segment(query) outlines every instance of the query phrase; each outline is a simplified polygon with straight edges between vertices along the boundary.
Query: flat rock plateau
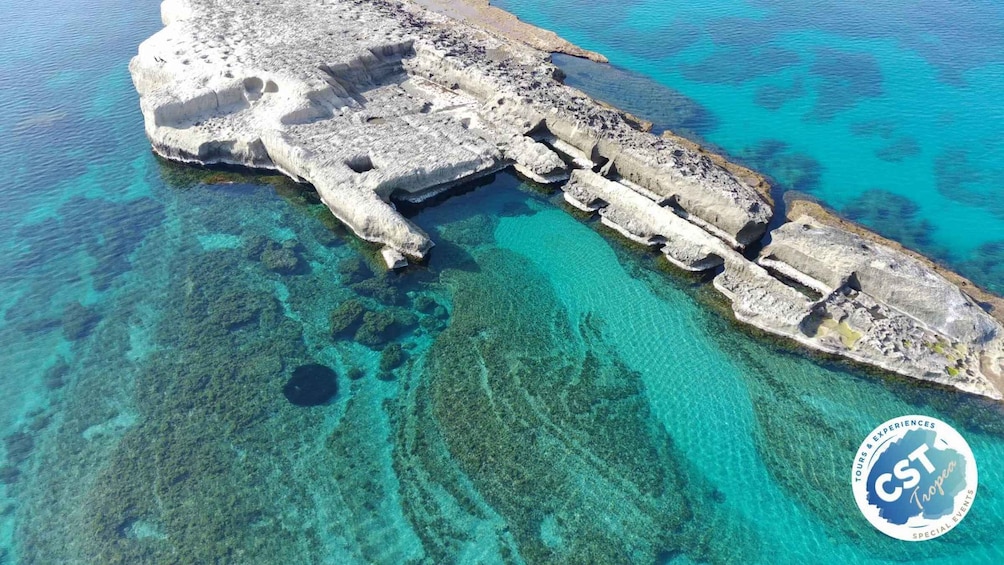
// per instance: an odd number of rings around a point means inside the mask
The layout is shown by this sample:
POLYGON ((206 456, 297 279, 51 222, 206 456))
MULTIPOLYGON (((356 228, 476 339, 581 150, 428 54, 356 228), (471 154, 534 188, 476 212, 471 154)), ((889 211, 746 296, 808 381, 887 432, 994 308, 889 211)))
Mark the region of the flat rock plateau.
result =
POLYGON ((379 244, 390 269, 425 258, 435 242, 395 210, 394 202, 420 202, 459 184, 508 167, 538 183, 559 185, 568 204, 592 214, 629 239, 658 249, 671 264, 688 271, 714 271, 714 287, 730 300, 735 319, 816 350, 999 400, 1004 389, 1004 334, 995 300, 964 279, 858 227, 831 219, 819 206, 791 207, 804 212, 767 234, 774 213, 762 177, 672 135, 656 136, 638 119, 565 86, 547 51, 561 51, 602 61, 601 56, 578 48, 550 33, 527 25, 482 1, 306 0, 165 0, 162 5, 163 29, 142 44, 130 67, 154 151, 168 159, 201 164, 230 164, 276 170, 313 186, 332 213, 362 239, 379 244), (747 247, 767 241, 758 254, 747 247))

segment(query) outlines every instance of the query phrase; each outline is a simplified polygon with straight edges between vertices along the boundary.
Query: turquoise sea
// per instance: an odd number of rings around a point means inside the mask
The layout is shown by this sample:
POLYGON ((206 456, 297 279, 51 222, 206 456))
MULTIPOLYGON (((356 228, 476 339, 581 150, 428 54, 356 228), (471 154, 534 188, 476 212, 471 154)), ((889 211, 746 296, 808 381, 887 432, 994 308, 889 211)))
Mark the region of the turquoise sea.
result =
MULTIPOLYGON (((560 197, 502 173, 410 215, 438 241, 429 264, 388 275, 379 270, 374 250, 339 227, 310 189, 277 177, 190 168, 163 162, 150 153, 126 66, 138 43, 161 27, 156 1, 58 1, 30 4, 0 0, 0 163, 6 179, 0 230, 0 564, 109 563, 1004 563, 1004 412, 1001 405, 895 377, 867 373, 752 334, 733 323, 706 281, 685 276, 562 205, 560 197), (980 484, 974 507, 961 526, 935 541, 911 544, 884 537, 863 519, 851 498, 850 467, 863 436, 887 418, 916 413, 942 418, 965 435, 979 464, 980 484)), ((993 2, 801 2, 551 1, 507 0, 498 4, 611 58, 613 68, 558 57, 570 82, 675 131, 698 137, 900 241, 934 255, 988 287, 1004 290, 1004 210, 995 194, 1004 175, 1000 128, 1004 18, 993 2)))
POLYGON ((1004 81, 1004 4, 993 1, 921 0, 723 0, 712 2, 677 0, 500 0, 492 2, 525 20, 554 31, 582 47, 604 53, 615 66, 636 76, 597 72, 580 62, 559 56, 560 65, 571 67, 569 83, 651 118, 657 125, 700 140, 773 177, 781 188, 806 193, 887 236, 949 264, 978 283, 1004 293, 1004 201, 999 197, 1004 181, 1004 108, 999 97, 1004 81))

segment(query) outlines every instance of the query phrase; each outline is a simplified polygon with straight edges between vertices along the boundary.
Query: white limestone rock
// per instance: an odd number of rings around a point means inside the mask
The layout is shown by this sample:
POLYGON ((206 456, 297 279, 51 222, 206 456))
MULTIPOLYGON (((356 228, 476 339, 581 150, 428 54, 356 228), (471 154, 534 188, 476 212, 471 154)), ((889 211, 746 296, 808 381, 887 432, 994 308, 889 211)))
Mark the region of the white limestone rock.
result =
POLYGON ((517 171, 527 177, 541 184, 550 184, 567 180, 569 176, 568 168, 558 155, 552 151, 545 145, 525 136, 517 134, 510 138, 505 149, 506 156, 514 162, 514 166, 517 171))
POLYGON ((737 253, 728 257, 724 270, 713 281, 714 286, 732 302, 732 308, 737 320, 774 334, 792 338, 802 342, 800 329, 803 321, 809 314, 813 305, 813 301, 793 287, 787 285, 771 275, 763 268, 747 260, 737 253))
POLYGON ((754 264, 729 258, 724 272, 715 279, 715 286, 732 300, 737 319, 774 334, 790 338, 809 347, 905 375, 934 382, 1000 400, 1004 374, 1001 363, 1004 340, 1004 328, 955 285, 913 257, 840 228, 825 225, 806 215, 773 231, 771 243, 761 253, 758 262, 781 278, 754 264))
POLYGON ((332 213, 361 237, 419 259, 433 246, 427 234, 399 215, 389 203, 395 198, 419 200, 441 189, 515 164, 520 172, 541 183, 563 179, 568 167, 547 147, 524 136, 545 122, 563 142, 586 150, 586 155, 602 160, 616 153, 621 173, 678 197, 680 205, 740 244, 766 225, 770 209, 752 190, 694 154, 633 128, 621 115, 560 84, 546 53, 446 18, 409 2, 333 0, 263 0, 253 3, 236 0, 166 0, 161 9, 166 27, 142 44, 130 67, 153 148, 168 159, 206 164, 227 163, 281 171, 293 178, 313 184, 332 213))
POLYGON ((383 248, 381 251, 381 255, 388 269, 393 270, 400 269, 408 266, 408 261, 406 257, 394 249, 388 248, 383 248))
POLYGON ((827 293, 844 285, 868 294, 881 302, 910 316, 942 335, 962 342, 985 343, 1002 334, 1000 324, 982 309, 956 286, 919 261, 901 252, 867 240, 850 232, 821 224, 807 215, 774 230, 771 243, 762 253, 761 263, 767 265, 780 263, 788 266, 787 274, 827 293))
POLYGON ((670 209, 662 206, 622 184, 611 181, 592 171, 578 170, 572 172, 570 180, 563 188, 567 195, 582 208, 598 210, 603 222, 633 240, 646 245, 661 246, 664 254, 670 262, 689 271, 703 271, 722 265, 725 256, 735 253, 721 241, 677 215, 670 209))

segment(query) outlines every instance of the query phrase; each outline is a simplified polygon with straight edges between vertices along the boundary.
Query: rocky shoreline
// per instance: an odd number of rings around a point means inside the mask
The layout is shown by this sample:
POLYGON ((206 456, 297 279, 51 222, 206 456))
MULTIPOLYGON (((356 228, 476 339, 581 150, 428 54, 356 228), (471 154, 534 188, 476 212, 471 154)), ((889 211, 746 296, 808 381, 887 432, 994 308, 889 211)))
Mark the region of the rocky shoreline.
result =
POLYGON ((544 48, 603 60, 548 33, 509 18, 483 1, 301 0, 296 2, 224 0, 165 0, 161 7, 165 28, 143 43, 130 66, 154 151, 170 159, 203 164, 232 164, 276 170, 313 185, 331 212, 362 238, 380 245, 390 269, 424 258, 435 242, 395 210, 394 201, 421 201, 449 187, 510 166, 536 182, 559 185, 570 205, 599 215, 603 223, 635 241, 658 248, 671 263, 688 271, 715 271, 714 286, 727 297, 738 320, 820 351, 999 400, 1004 386, 1004 327, 992 314, 996 300, 958 276, 806 204, 789 208, 789 222, 767 234, 773 213, 765 179, 673 135, 653 136, 641 121, 564 85, 544 48), (755 256, 746 248, 768 242, 755 256))

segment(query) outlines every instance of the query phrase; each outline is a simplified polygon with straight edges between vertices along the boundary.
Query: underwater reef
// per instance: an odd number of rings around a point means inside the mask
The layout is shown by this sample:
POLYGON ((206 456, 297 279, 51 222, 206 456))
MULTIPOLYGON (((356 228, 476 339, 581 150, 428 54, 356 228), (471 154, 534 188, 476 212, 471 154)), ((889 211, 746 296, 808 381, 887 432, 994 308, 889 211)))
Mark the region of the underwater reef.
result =
MULTIPOLYGON (((600 320, 582 320, 573 326, 547 281, 534 273, 534 266, 512 253, 495 249, 476 256, 482 275, 459 271, 443 273, 452 292, 454 316, 429 350, 421 380, 412 378, 405 411, 398 426, 395 466, 401 476, 408 516, 424 525, 419 531, 436 561, 449 560, 461 543, 462 524, 449 528, 434 527, 459 512, 467 519, 506 521, 507 529, 496 534, 497 550, 505 562, 517 555, 528 563, 650 562, 683 553, 698 561, 723 563, 746 557, 710 540, 714 535, 749 536, 736 523, 722 533, 692 526, 714 517, 694 515, 707 509, 695 503, 713 494, 676 454, 672 440, 652 418, 640 376, 618 361, 615 353, 604 348, 600 320), (443 487, 450 493, 451 504, 443 504, 435 493, 443 487)), ((744 537, 744 551, 756 545, 744 537)))

